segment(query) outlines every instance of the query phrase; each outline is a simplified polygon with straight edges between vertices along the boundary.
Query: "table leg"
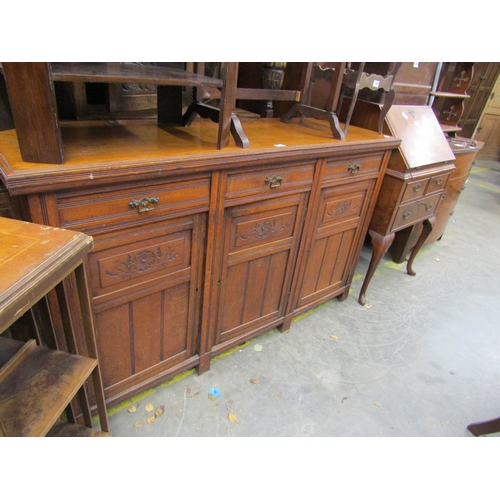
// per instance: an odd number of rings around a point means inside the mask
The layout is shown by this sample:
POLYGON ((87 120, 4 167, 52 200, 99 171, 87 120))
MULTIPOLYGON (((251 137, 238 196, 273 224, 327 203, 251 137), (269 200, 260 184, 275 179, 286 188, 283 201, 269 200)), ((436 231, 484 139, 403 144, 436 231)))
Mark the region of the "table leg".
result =
POLYGON ((391 245, 395 236, 395 232, 384 236, 374 231, 369 230, 373 252, 369 267, 362 286, 358 300, 361 305, 365 305, 366 301, 365 293, 373 275, 381 260, 391 245))
POLYGON ((500 432, 500 417, 495 419, 487 421, 469 424, 467 428, 474 436, 478 436, 496 433, 500 432))
POLYGON ((412 265, 415 258, 421 248, 431 233, 436 224, 436 220, 435 216, 433 216, 423 222, 423 226, 422 231, 418 240, 415 246, 412 251, 407 264, 407 273, 412 276, 416 276, 416 272, 412 270, 412 265))

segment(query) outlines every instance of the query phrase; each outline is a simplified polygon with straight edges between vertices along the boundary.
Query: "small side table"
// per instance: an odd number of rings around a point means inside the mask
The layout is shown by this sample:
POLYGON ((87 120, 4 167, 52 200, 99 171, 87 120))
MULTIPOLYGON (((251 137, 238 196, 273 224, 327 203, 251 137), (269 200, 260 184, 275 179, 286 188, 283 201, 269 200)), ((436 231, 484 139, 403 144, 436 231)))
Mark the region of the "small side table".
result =
MULTIPOLYGON (((74 273, 79 300, 88 356, 79 355, 74 347, 68 347, 72 352, 51 349, 36 345, 35 339, 24 343, 0 335, 0 436, 41 436, 50 435, 109 436, 109 431, 102 380, 97 359, 97 348, 83 261, 93 247, 93 239, 82 233, 0 217, 0 331, 4 333, 6 329, 50 291, 59 286, 64 279, 74 273), (92 416, 85 384, 91 376, 100 420, 101 431, 92 428, 92 416), (59 417, 77 394, 85 426, 78 426, 71 411, 67 423, 60 422, 59 417)), ((76 340, 72 332, 65 332, 68 346, 76 346, 76 340)))

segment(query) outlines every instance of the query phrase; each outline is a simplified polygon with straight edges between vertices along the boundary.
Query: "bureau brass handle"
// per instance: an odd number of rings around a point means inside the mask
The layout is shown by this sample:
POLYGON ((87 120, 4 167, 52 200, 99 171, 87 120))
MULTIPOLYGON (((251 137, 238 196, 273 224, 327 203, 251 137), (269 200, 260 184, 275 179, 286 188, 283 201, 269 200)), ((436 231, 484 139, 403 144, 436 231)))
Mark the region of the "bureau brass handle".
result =
POLYGON ((415 193, 419 191, 421 189, 422 185, 419 183, 417 184, 413 187, 413 189, 415 193))
POLYGON ((423 206, 421 205, 425 206, 426 211, 430 211, 432 209, 432 205, 430 204, 426 204, 425 202, 421 202, 417 205, 419 206, 423 206))
POLYGON ((138 213, 142 213, 152 211, 156 209, 156 206, 160 200, 159 196, 155 196, 151 198, 147 197, 144 197, 139 200, 131 200, 128 205, 131 208, 137 208, 138 213))
POLYGON ((442 184, 443 180, 441 177, 436 180, 436 184, 438 185, 442 184))
POLYGON ((361 166, 358 164, 354 164, 349 166, 348 165, 348 169, 352 175, 353 174, 354 174, 360 170, 361 166))
POLYGON ((412 212, 406 211, 408 212, 403 213, 402 218, 406 220, 407 219, 410 217, 411 213, 412 212))
POLYGON ((265 180, 265 184, 269 184, 270 189, 272 189, 280 187, 283 180, 283 177, 281 176, 274 176, 271 178, 266 178, 265 180))

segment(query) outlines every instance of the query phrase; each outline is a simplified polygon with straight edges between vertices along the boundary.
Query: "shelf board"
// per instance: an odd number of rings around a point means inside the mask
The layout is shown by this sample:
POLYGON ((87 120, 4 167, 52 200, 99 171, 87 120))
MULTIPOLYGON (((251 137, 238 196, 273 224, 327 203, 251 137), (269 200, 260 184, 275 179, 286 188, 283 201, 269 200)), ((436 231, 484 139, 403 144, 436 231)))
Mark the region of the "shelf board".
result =
POLYGON ((457 132, 461 131, 461 128, 456 126, 457 125, 447 125, 440 123, 441 128, 443 132, 447 133, 448 132, 457 132))
MULTIPOLYGON (((45 436, 50 430, 97 365, 97 360, 43 347, 35 346, 25 355, 21 361, 9 370, 6 363, 4 367, 4 373, 0 382, 0 420, 7 436, 45 436)), ((0 353, 4 348, 12 351, 14 341, 8 339, 0 338, 0 353)))
POLYGON ((95 429, 76 424, 65 422, 58 420, 46 435, 48 437, 111 437, 111 434, 98 429, 95 429))
POLYGON ((191 86, 222 87, 222 80, 205 76, 174 68, 156 66, 116 63, 51 63, 53 81, 70 81, 116 83, 135 83, 157 85, 191 86))
POLYGON ((437 97, 450 98, 462 99, 466 99, 470 98, 470 96, 466 94, 462 94, 446 92, 430 92, 430 95, 437 97))

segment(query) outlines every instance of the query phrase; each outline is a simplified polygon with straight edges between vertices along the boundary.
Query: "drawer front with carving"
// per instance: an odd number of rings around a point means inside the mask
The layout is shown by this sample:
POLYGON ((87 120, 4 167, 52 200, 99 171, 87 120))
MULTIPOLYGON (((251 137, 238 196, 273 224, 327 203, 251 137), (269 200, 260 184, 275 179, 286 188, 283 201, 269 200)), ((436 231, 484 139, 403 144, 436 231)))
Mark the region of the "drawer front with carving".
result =
POLYGON ((298 307, 310 306, 314 301, 321 300, 328 296, 333 296, 338 290, 347 285, 346 279, 350 269, 348 262, 354 256, 356 244, 359 240, 359 232, 367 210, 375 180, 368 180, 333 188, 322 189, 319 210, 316 223, 316 232, 308 255, 306 268, 301 288, 298 307))
POLYGON ((196 211, 208 210, 210 183, 208 177, 190 180, 165 183, 143 184, 130 188, 122 188, 115 186, 108 188, 102 187, 91 192, 83 191, 79 193, 70 192, 58 194, 58 205, 61 227, 80 230, 92 234, 104 228, 119 225, 140 225, 159 218, 169 217, 196 211))
POLYGON ((277 321, 284 316, 286 306, 287 294, 296 257, 298 243, 301 233, 304 210, 308 195, 304 193, 276 198, 271 200, 242 205, 226 209, 222 274, 220 278, 220 298, 217 331, 215 341, 216 346, 277 321))
POLYGON ((397 231, 403 228, 414 224, 419 221, 425 220, 434 214, 442 194, 438 193, 433 195, 419 199, 409 204, 401 206, 398 210, 396 214, 392 229, 392 231, 397 231))
POLYGON ((126 391, 137 391, 168 370, 186 363, 196 364, 196 351, 200 309, 201 283, 204 233, 206 229, 206 214, 200 214, 195 216, 176 219, 166 222, 149 224, 139 230, 129 231, 117 231, 95 239, 94 251, 89 255, 90 285, 96 319, 97 339, 107 400, 111 400, 126 391))
POLYGON ((340 180, 353 179, 367 175, 370 176, 377 176, 381 166, 383 155, 379 154, 377 155, 362 157, 355 157, 350 160, 343 159, 341 160, 327 160, 323 183, 335 182, 340 180))
POLYGON ((257 197, 261 199, 264 197, 271 197, 285 193, 310 190, 314 174, 315 162, 308 161, 304 163, 288 164, 276 164, 270 167, 248 170, 229 173, 227 178, 226 199, 228 204, 239 202, 243 198, 250 198, 257 197))

